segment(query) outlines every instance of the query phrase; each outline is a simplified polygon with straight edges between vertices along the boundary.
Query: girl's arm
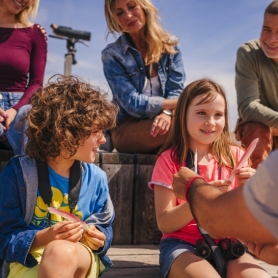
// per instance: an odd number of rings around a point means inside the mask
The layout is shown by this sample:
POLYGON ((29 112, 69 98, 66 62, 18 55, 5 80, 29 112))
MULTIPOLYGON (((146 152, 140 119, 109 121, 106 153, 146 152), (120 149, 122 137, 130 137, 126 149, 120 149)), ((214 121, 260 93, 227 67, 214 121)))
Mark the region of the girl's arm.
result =
POLYGON ((193 217, 188 203, 186 202, 180 205, 176 205, 177 200, 172 190, 159 185, 155 185, 154 188, 155 206, 156 218, 160 231, 164 233, 168 233, 176 231, 182 228, 186 225, 193 220, 193 217))

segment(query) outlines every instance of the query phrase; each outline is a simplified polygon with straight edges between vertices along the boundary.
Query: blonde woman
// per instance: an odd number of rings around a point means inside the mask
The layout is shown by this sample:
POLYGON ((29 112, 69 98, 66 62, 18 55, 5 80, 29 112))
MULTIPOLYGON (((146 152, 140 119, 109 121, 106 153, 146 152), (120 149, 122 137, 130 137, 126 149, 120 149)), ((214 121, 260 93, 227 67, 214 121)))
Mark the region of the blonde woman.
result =
POLYGON ((185 75, 182 58, 177 38, 166 32, 160 24, 157 10, 150 0, 105 0, 105 14, 109 33, 122 35, 113 43, 108 45, 102 52, 102 58, 105 76, 113 93, 113 99, 120 107, 117 119, 117 127, 111 131, 114 146, 119 152, 134 153, 154 153, 165 141, 171 126, 173 113, 177 104, 177 100, 184 86, 185 75))
POLYGON ((39 0, 23 0, 19 1, 5 0, 0 0, 0 148, 12 148, 6 138, 5 140, 5 135, 19 108, 28 103, 32 95, 38 88, 42 86, 46 60, 47 51, 46 32, 40 25, 31 23, 28 18, 36 16, 39 4, 39 0))

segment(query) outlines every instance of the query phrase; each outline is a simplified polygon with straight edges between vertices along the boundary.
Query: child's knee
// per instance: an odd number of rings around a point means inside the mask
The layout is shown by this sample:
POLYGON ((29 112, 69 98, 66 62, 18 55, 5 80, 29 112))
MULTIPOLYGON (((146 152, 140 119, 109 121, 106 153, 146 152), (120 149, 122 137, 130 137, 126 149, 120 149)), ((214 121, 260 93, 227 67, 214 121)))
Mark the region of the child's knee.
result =
POLYGON ((45 248, 42 259, 48 258, 51 257, 51 261, 52 260, 56 262, 61 261, 65 259, 68 263, 71 258, 75 258, 75 257, 77 253, 76 245, 75 243, 64 240, 55 240, 51 242, 45 247, 45 248))

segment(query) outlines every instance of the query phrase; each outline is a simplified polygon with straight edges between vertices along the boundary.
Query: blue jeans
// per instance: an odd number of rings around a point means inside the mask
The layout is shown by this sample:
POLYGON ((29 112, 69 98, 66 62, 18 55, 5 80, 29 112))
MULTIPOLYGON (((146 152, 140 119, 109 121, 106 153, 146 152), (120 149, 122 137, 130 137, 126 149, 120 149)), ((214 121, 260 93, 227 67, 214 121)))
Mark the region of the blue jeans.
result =
MULTIPOLYGON (((0 108, 4 110, 7 110, 18 103, 18 102, 21 98, 23 94, 22 92, 0 92, 0 108)), ((5 137, 4 131, 2 127, 2 125, 4 125, 3 121, 1 124, 0 122, 0 148, 11 149, 11 147, 9 143, 5 137)))
POLYGON ((195 253, 195 246, 189 243, 179 239, 173 238, 166 238, 161 240, 159 248, 160 252, 159 258, 160 270, 162 274, 163 277, 166 278, 173 263, 176 258, 180 255, 185 252, 191 252, 195 253))

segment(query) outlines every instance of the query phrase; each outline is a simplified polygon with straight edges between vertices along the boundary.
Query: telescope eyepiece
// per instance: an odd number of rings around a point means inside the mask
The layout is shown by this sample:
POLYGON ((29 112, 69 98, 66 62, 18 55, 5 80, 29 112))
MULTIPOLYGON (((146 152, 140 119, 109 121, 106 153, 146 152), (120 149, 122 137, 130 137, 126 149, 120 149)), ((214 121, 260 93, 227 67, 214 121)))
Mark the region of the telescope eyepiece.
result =
POLYGON ((72 28, 64 26, 58 26, 55 24, 51 24, 50 26, 52 29, 54 34, 55 34, 58 36, 66 37, 70 39, 72 39, 90 41, 91 35, 91 33, 89 32, 77 30, 73 30, 72 28))

